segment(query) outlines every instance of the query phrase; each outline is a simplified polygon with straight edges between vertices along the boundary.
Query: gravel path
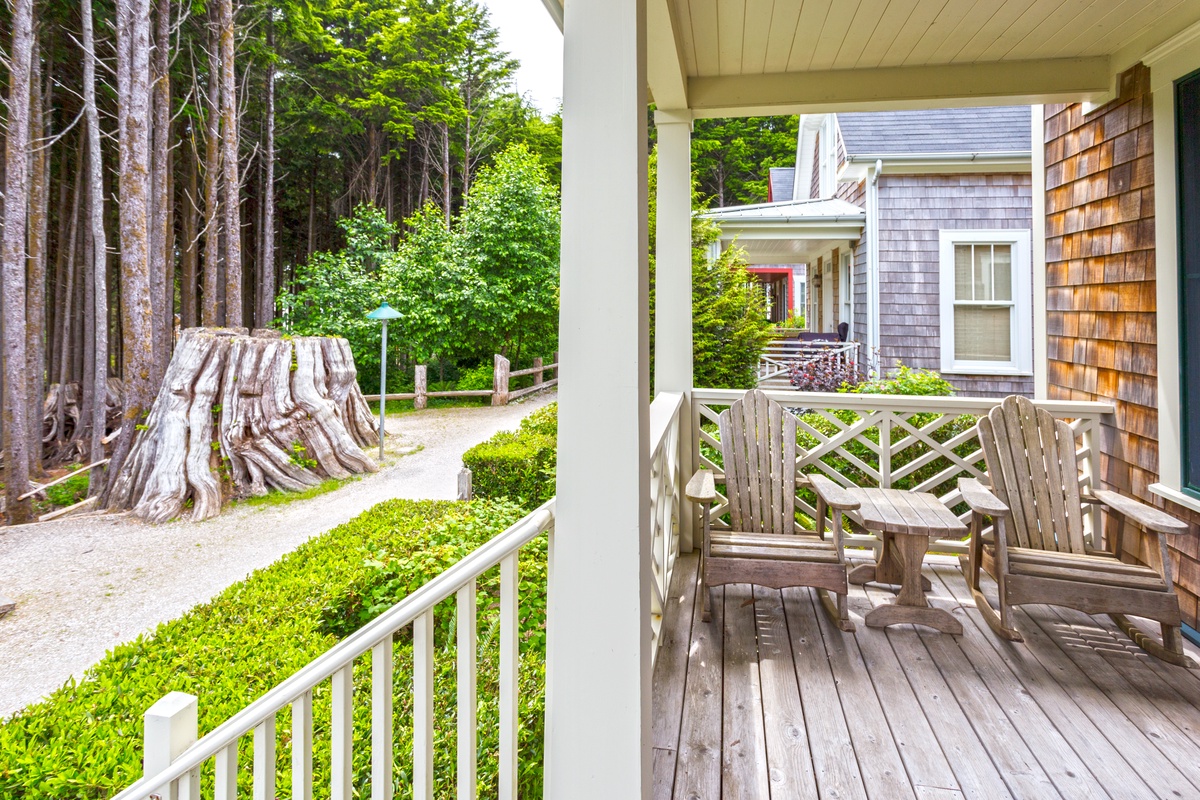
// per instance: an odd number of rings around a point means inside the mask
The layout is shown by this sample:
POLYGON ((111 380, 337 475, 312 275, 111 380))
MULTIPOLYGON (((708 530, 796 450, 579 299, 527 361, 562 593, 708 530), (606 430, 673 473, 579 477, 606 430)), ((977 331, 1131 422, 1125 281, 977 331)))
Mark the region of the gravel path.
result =
POLYGON ((267 566, 308 539, 339 524, 382 501, 393 498, 454 499, 462 452, 501 430, 514 428, 523 416, 554 399, 552 392, 504 407, 436 409, 388 418, 387 465, 379 472, 319 497, 278 506, 234 507, 216 518, 195 524, 183 522, 151 526, 129 516, 93 516, 0 530, 0 592, 18 602, 16 610, 0 621, 0 719, 7 716, 62 685, 71 675, 77 678, 110 649, 207 600, 255 569, 267 566))

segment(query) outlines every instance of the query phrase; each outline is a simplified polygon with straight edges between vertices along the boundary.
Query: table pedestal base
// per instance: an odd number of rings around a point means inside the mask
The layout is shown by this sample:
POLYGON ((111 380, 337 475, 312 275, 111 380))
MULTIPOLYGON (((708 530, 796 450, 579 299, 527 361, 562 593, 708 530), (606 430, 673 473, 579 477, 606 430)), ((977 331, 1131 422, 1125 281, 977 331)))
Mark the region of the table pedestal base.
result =
POLYGON ((878 561, 875 565, 861 565, 848 574, 848 582, 859 585, 869 582, 897 585, 901 587, 893 603, 877 606, 865 615, 864 621, 868 627, 884 627, 895 624, 918 624, 931 627, 944 633, 961 636, 963 632, 962 624, 947 611, 929 606, 924 593, 932 588, 930 581, 921 574, 921 567, 928 545, 929 535, 897 534, 885 531, 878 561))

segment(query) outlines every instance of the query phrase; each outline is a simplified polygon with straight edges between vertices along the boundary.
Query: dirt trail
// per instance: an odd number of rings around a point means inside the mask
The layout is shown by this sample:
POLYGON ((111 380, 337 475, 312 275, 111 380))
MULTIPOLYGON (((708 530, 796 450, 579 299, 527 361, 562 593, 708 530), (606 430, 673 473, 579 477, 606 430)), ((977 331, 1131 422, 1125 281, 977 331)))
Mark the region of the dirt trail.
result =
POLYGON ((112 648, 208 599, 252 571, 270 564, 308 539, 343 522, 387 498, 454 499, 463 451, 502 430, 515 428, 521 418, 555 398, 552 392, 504 407, 437 409, 389 417, 386 466, 379 472, 318 497, 277 506, 234 507, 218 517, 196 524, 182 522, 151 526, 129 516, 73 518, 0 530, 0 591, 17 602, 16 610, 0 621, 0 719, 7 716, 81 674, 112 648))

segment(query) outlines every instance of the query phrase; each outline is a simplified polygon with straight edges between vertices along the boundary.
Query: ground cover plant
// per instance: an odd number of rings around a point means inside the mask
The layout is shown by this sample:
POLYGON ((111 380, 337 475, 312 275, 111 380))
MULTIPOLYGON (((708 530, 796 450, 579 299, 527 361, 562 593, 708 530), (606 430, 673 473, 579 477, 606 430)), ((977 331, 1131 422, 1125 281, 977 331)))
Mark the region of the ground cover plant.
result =
MULTIPOLYGON (((506 502, 387 501, 317 538, 148 635, 115 648, 78 683, 73 682, 0 724, 0 796, 8 800, 106 798, 141 776, 141 713, 161 696, 174 689, 198 695, 202 735, 403 597, 434 577, 523 516, 520 509, 506 502)), ((520 796, 540 796, 544 694, 546 539, 542 536, 521 550, 520 766, 520 796)), ((478 600, 479 796, 497 795, 499 579, 495 568, 480 578, 478 600)), ((435 610, 435 723, 437 798, 454 796, 455 704, 454 597, 435 610)), ((404 628, 395 635, 395 765, 393 780, 397 799, 411 797, 411 628, 404 628)), ((369 797, 370 663, 366 657, 354 668, 355 792, 369 797)), ((314 791, 317 798, 328 797, 330 687, 326 681, 314 691, 314 791)), ((286 711, 277 718, 278 797, 290 797, 290 718, 286 711)), ((249 796, 251 740, 241 742, 239 785, 249 796)), ((211 763, 201 779, 211 787, 211 763)))

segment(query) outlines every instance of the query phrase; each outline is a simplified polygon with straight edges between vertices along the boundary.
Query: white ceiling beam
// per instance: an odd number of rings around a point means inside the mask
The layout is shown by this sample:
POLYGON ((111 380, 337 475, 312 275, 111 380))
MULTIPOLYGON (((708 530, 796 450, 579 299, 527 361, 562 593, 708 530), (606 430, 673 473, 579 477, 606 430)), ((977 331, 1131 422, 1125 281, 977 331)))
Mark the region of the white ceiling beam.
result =
POLYGON ((1004 104, 1028 104, 1078 101, 1101 97, 1110 91, 1112 75, 1109 57, 1097 57, 961 64, 782 73, 750 76, 693 77, 688 80, 688 94, 695 117, 714 117, 809 113, 822 111, 885 110, 1004 104))
MULTIPOLYGON (((683 61, 683 54, 674 5, 670 0, 648 0, 646 10, 647 38, 647 80, 651 98, 659 110, 679 110, 688 108, 687 78, 683 61)), ((559 0, 542 0, 548 4, 559 0)))

